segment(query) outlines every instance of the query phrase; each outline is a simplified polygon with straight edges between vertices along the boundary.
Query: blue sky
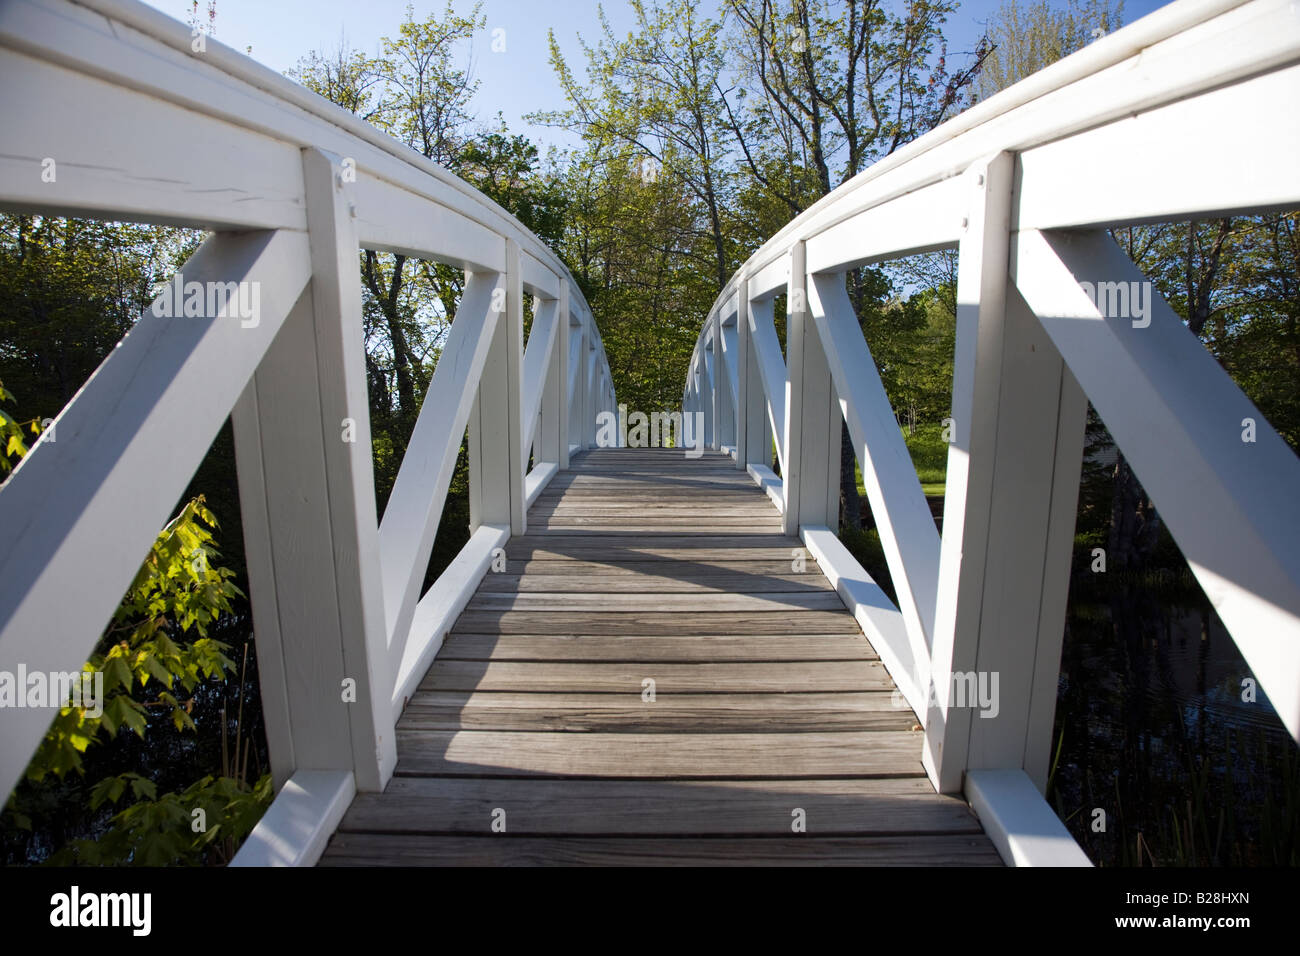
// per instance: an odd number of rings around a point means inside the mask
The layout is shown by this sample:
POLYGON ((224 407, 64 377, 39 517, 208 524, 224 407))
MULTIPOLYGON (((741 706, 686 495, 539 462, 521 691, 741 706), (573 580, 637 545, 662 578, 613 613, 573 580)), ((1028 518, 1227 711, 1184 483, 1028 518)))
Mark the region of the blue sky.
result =
MULTIPOLYGON (((598 3, 592 0, 483 0, 486 29, 475 36, 470 53, 480 86, 474 104, 480 121, 488 124, 500 110, 512 131, 523 133, 542 147, 574 145, 573 138, 558 130, 532 126, 521 118, 530 111, 561 109, 566 101, 548 62, 547 31, 553 28, 571 66, 581 75, 582 60, 577 35, 593 42, 599 35, 598 3), (491 52, 493 29, 504 28, 505 53, 491 52)), ((369 54, 377 54, 381 37, 395 33, 409 0, 218 0, 215 39, 243 53, 250 46, 252 58, 281 73, 292 67, 310 50, 335 50, 343 37, 348 45, 369 54)), ((947 26, 951 54, 971 49, 1000 0, 966 0, 947 26)), ((616 33, 625 35, 635 22, 626 0, 609 0, 602 5, 616 33)), ((190 17, 190 0, 145 0, 150 5, 184 23, 190 17)), ((1165 4, 1166 0, 1125 0, 1124 21, 1131 22, 1165 4)), ((445 0, 414 2, 417 18, 443 9, 445 0)), ((457 13, 466 14, 473 8, 473 0, 453 0, 457 13)), ((717 9, 717 0, 700 0, 701 10, 717 9)))

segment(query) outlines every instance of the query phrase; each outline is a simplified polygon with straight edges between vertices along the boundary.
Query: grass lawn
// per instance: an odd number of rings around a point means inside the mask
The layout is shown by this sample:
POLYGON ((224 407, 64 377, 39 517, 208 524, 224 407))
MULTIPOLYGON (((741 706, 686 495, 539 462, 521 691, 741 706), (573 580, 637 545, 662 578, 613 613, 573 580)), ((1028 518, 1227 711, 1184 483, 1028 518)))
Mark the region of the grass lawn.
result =
MULTIPOLYGON (((942 437, 942 425, 923 425, 917 427, 915 433, 909 437, 903 429, 903 434, 924 493, 928 497, 943 497, 945 489, 948 444, 942 437)), ((855 472, 859 488, 863 487, 860 465, 855 462, 855 472)))

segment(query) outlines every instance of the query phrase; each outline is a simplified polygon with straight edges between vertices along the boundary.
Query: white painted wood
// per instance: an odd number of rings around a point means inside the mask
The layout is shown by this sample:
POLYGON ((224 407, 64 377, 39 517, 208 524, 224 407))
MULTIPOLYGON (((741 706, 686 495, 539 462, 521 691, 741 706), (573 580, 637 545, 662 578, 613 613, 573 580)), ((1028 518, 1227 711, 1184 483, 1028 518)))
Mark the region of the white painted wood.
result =
MULTIPOLYGON (((277 743, 292 734, 292 770, 350 770, 362 790, 381 791, 396 764, 395 736, 387 715, 391 684, 380 574, 357 254, 338 158, 309 148, 302 157, 306 182, 313 278, 262 361, 233 414, 247 542, 259 537, 250 582, 256 631, 274 630, 272 641, 256 643, 260 669, 283 678, 268 680, 262 688, 267 713, 289 721, 273 733, 277 743)), ((273 765, 279 775, 287 769, 278 759, 273 765)))
MULTIPOLYGON (((181 270, 185 281, 254 282, 261 291, 258 324, 244 328, 239 317, 162 318, 148 310, 55 420, 58 442, 38 441, 0 490, 0 527, 5 528, 5 548, 0 554, 0 669, 15 673, 20 662, 30 671, 80 671, 233 405, 306 284, 311 268, 305 233, 256 233, 211 236, 181 270)), ((5 712, 5 732, 0 737, 0 792, 10 792, 49 725, 51 711, 15 707, 5 712)))
MULTIPOLYGON (((765 264, 759 265, 756 261, 757 255, 746 265, 753 266, 748 281, 748 294, 752 303, 768 299, 784 290, 788 285, 790 276, 788 255, 776 252, 774 247, 773 252, 767 256, 765 264)), ((728 290, 724 289, 722 295, 728 294, 728 290)), ((765 244, 764 249, 768 249, 769 245, 765 244)))
POLYGON ((580 442, 585 449, 596 445, 596 417, 599 410, 598 373, 595 352, 594 331, 590 317, 584 317, 584 335, 582 353, 582 413, 580 417, 580 442))
MULTIPOLYGON (((1276 110, 1276 104, 1294 101, 1300 94, 1300 69, 1297 65, 1122 119, 1020 153, 1020 214, 1019 229, 1100 226, 1216 217, 1300 206, 1300 165, 1292 160, 1300 151, 1300 110, 1276 110), (1202 147, 1188 152, 1183 136, 1208 116, 1218 117, 1215 135, 1202 147), (1081 182, 1089 183, 1086 190, 1071 187, 1081 182)), ((1300 33, 1300 15, 1291 16, 1290 30, 1300 33)), ((1284 35, 1266 38, 1273 47, 1285 41, 1284 35)))
POLYGON ((722 444, 734 448, 737 442, 737 376, 737 334, 734 322, 720 326, 719 333, 721 352, 719 368, 725 381, 720 408, 721 423, 720 428, 722 444))
POLYGON ((826 228, 807 242, 808 272, 813 273, 848 270, 884 259, 906 256, 950 247, 961 235, 961 211, 964 197, 959 177, 934 183, 903 195, 884 204, 870 207, 826 228))
POLYGON ((523 406, 521 421, 523 426, 523 462, 527 462, 527 450, 531 448, 537 434, 538 416, 543 405, 543 394, 552 374, 552 359, 555 353, 558 321, 558 304, 556 300, 535 298, 533 322, 523 356, 521 389, 523 406))
POLYGON ((229 864, 233 867, 314 866, 357 793, 351 773, 344 771, 303 770, 296 772, 281 790, 229 864))
POLYGON ((391 702, 393 723, 397 721, 407 701, 423 678, 448 633, 490 568, 496 550, 505 546, 510 531, 506 526, 483 525, 472 534, 470 539, 421 599, 414 613, 409 640, 404 643, 400 657, 394 657, 395 682, 391 702))
POLYGON ((542 404, 542 433, 541 456, 543 460, 555 462, 560 470, 568 469, 569 463, 570 368, 570 327, 568 285, 567 280, 561 283, 556 304, 556 330, 542 404))
POLYGON ((545 263, 531 250, 521 250, 520 262, 521 274, 521 283, 525 292, 536 297, 551 300, 558 300, 560 293, 561 280, 555 271, 545 263))
POLYGON ((1300 463, 1287 445, 1165 302, 1152 291, 1149 324, 1136 327, 1132 318, 1105 316, 1079 283, 1147 281, 1104 232, 1044 233, 1029 231, 1018 235, 1011 257, 1013 275, 1024 296, 1119 445, 1287 729, 1300 740, 1300 543, 1293 532, 1300 526, 1300 504, 1294 492, 1300 485, 1300 463), (1243 442, 1243 420, 1255 421, 1255 442, 1243 442))
POLYGON ((1005 863, 1010 866, 1088 867, 1092 864, 1026 774, 1019 770, 974 770, 966 776, 965 796, 1005 863))
POLYGON ((521 390, 523 355, 522 315, 523 305, 518 243, 507 238, 507 270, 504 277, 504 297, 496 300, 491 307, 502 306, 480 379, 469 426, 470 532, 485 524, 509 525, 515 535, 525 532, 524 481, 527 448, 523 426, 525 412, 521 390))
POLYGON ((701 347, 700 370, 698 384, 703 415, 705 447, 711 448, 715 447, 715 426, 716 416, 713 356, 712 348, 706 341, 701 347))
POLYGON ((762 412, 752 407, 755 403, 751 391, 761 394, 761 384, 750 356, 751 352, 748 313, 749 309, 748 282, 742 276, 739 280, 739 290, 734 299, 736 310, 734 317, 735 366, 734 373, 736 419, 735 423, 736 457, 737 469, 744 469, 749 462, 750 447, 749 430, 757 427, 751 417, 762 412))
MULTIPOLYGON (((173 161, 162 147, 142 151, 134 123, 69 122, 84 135, 64 157, 67 163, 109 177, 90 196, 117 196, 118 203, 100 210, 118 218, 200 225, 205 216, 186 217, 186 203, 205 201, 227 227, 273 225, 256 221, 261 198, 281 196, 285 208, 297 205, 299 222, 276 224, 302 226, 301 187, 282 193, 292 181, 300 147, 311 146, 356 159, 358 192, 365 195, 371 175, 456 213, 461 231, 452 233, 451 262, 489 235, 512 235, 524 242, 531 254, 557 274, 567 274, 560 260, 510 214, 449 172, 331 103, 209 36, 204 54, 192 54, 190 28, 155 10, 130 0, 99 0, 76 4, 58 0, 15 0, 0 7, 0 45, 84 72, 76 81, 86 87, 60 100, 60 117, 77 101, 99 106, 99 117, 126 115, 102 106, 107 86, 139 91, 155 105, 174 103, 202 128, 182 136, 180 126, 172 140, 187 147, 184 158, 173 161), (237 177, 262 173, 239 169, 256 151, 243 134, 255 134, 282 148, 272 188, 239 189, 237 177), (201 172, 208 197, 188 196, 199 191, 177 177, 177 170, 201 172), (153 200, 141 195, 136 208, 126 201, 142 182, 153 183, 153 200), (227 181, 235 188, 226 193, 214 187, 227 181), (119 149, 124 162, 110 162, 119 149)), ((357 227, 363 245, 371 246, 370 228, 422 230, 431 213, 425 202, 413 201, 405 211, 395 203, 393 218, 377 221, 358 208, 357 227)), ((47 190, 34 201, 62 202, 47 190)), ((486 261, 478 266, 496 270, 501 266, 486 261)))
POLYGON ((764 490, 779 512, 784 513, 785 501, 785 496, 782 479, 775 474, 769 466, 751 463, 746 466, 747 472, 757 485, 764 490))
MULTIPOLYGON (((840 358, 826 354, 833 340, 823 335, 810 311, 808 273, 804 267, 806 251, 801 242, 792 248, 790 269, 791 283, 788 299, 787 338, 788 393, 787 418, 787 463, 783 473, 787 504, 782 523, 787 534, 797 535, 802 525, 839 527, 840 450, 843 416, 832 380, 832 363, 840 358)), ((857 328, 856 317, 851 322, 857 328)))
POLYGON ((951 432, 946 481, 944 523, 929 682, 933 682, 923 761, 938 791, 955 793, 962 785, 969 747, 971 709, 951 707, 952 674, 975 671, 979 647, 980 606, 983 594, 990 519, 1008 278, 1007 269, 1014 157, 1006 152, 973 165, 961 179, 968 196, 960 207, 970 217, 960 245, 951 432))
POLYGON ((568 411, 569 428, 568 439, 571 447, 582 448, 581 427, 583 408, 583 393, 584 371, 583 357, 585 353, 585 331, 579 315, 572 314, 569 332, 570 347, 568 365, 569 382, 568 411))
POLYGON ((457 455, 498 320, 498 313, 492 309, 493 294, 498 288, 505 289, 504 277, 493 273, 468 275, 457 312, 428 389, 380 525, 380 537, 385 609, 390 655, 402 659, 457 455))
MULTIPOLYGON (((583 396, 595 409, 615 404, 607 361, 588 308, 558 257, 503 209, 456 177, 331 104, 210 38, 202 56, 190 52, 190 29, 132 0, 15 0, 0 7, 0 79, 31 92, 28 112, 0 105, 12 148, 0 160, 0 208, 203 227, 219 232, 184 267, 186 281, 251 283, 260 295, 258 320, 144 317, 58 420, 60 444, 39 442, 5 487, 0 506, 14 551, 0 555, 0 658, 55 669, 78 669, 222 421, 234 409, 249 566, 263 570, 253 594, 273 773, 280 786, 303 767, 346 768, 361 789, 378 789, 392 771, 391 665, 422 653, 407 641, 449 476, 496 322, 483 316, 498 273, 507 272, 516 304, 524 287, 545 301, 562 295, 592 331, 582 363, 599 390, 583 396), (456 264, 474 273, 428 396, 380 533, 375 521, 355 257, 357 245, 456 264), (343 677, 357 679, 358 700, 339 721, 343 677), (79 603, 57 606, 69 580, 78 580, 79 603), (58 179, 42 182, 42 159, 57 156, 58 179), (138 130, 162 128, 169 134, 144 148, 138 130)), ((3 790, 11 788, 47 722, 35 711, 9 719, 0 754, 3 790)), ((536 473, 535 489, 567 458, 569 405, 556 398, 558 425, 542 416, 557 463, 536 473)), ((502 378, 514 424, 503 444, 519 459, 523 383, 517 362, 502 378)), ((524 477, 520 463, 509 471, 514 529, 522 532, 524 477)), ((567 353, 548 363, 537 391, 563 392, 567 353)))
POLYGON ((532 469, 526 477, 526 504, 530 508, 544 489, 560 470, 556 462, 542 462, 532 469))
POLYGON ((924 763, 939 791, 959 792, 967 768, 1024 768, 1041 791, 1047 780, 1087 407, 1086 399, 1047 336, 1014 289, 1008 290, 1008 233, 1013 190, 1013 160, 1002 153, 968 170, 969 226, 961 248, 953 408, 954 441, 950 449, 944 537, 931 673, 932 685, 924 763), (954 693, 956 682, 974 673, 979 687, 997 688, 991 707, 954 693))
POLYGON ((928 661, 933 624, 939 565, 939 536, 893 411, 850 301, 842 274, 813 275, 808 294, 812 319, 820 333, 831 378, 843 396, 843 414, 862 470, 865 490, 876 521, 903 617, 907 625, 913 661, 928 661))
POLYGON ((313 274, 311 290, 316 313, 316 344, 326 471, 329 488, 330 533, 345 675, 357 681, 357 701, 348 705, 353 749, 352 769, 358 790, 382 791, 396 764, 395 731, 388 719, 387 693, 393 679, 388 658, 370 428, 357 241, 350 216, 351 201, 340 173, 342 158, 311 148, 302 151, 313 274), (356 432, 344 435, 345 420, 356 432))
POLYGON ((829 528, 805 525, 801 529, 801 536, 809 552, 855 618, 896 684, 901 696, 923 724, 926 718, 926 696, 928 661, 915 655, 902 614, 878 585, 829 528))
POLYGON ((706 430, 708 437, 707 446, 717 450, 725 440, 723 424, 726 400, 725 365, 722 350, 720 319, 720 310, 715 308, 708 319, 710 328, 705 345, 706 366, 708 373, 709 414, 706 419, 706 430))
MULTIPOLYGON (((786 445, 787 394, 788 387, 786 363, 782 355, 780 342, 775 330, 771 298, 763 300, 750 300, 749 307, 750 344, 761 385, 761 391, 766 400, 768 420, 767 432, 774 438, 777 456, 783 471, 786 467, 785 453, 786 445)), ((765 465, 771 460, 764 460, 765 465)))

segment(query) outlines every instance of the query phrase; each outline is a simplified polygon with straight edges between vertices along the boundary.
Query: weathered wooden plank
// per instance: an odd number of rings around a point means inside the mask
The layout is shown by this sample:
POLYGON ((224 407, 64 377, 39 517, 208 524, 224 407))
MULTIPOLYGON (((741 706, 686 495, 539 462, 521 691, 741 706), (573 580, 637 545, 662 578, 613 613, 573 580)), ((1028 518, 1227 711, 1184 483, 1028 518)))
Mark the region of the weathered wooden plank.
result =
POLYGON ((590 573, 542 573, 539 568, 527 574, 495 573, 485 578, 480 588, 480 592, 509 593, 545 592, 555 594, 573 592, 588 593, 598 589, 629 590, 644 593, 717 593, 730 594, 752 592, 776 593, 825 591, 830 589, 829 582, 820 574, 717 572, 698 575, 693 569, 691 580, 644 572, 617 574, 618 568, 609 568, 605 576, 610 580, 597 583, 590 581, 590 573))
MULTIPOLYGON (((512 539, 504 548, 508 560, 530 561, 555 560, 616 563, 630 568, 645 562, 686 563, 674 573, 690 574, 697 567, 702 570, 713 567, 721 567, 738 562, 751 561, 770 565, 774 560, 783 563, 787 569, 791 567, 794 551, 809 554, 803 547, 704 547, 700 548, 620 545, 602 546, 590 544, 574 547, 562 535, 556 534, 547 541, 533 540, 527 545, 518 544, 520 539, 512 539)), ((809 567, 813 566, 810 554, 806 559, 809 567)))
POLYGON ((937 794, 921 778, 840 780, 702 782, 698 781, 522 780, 503 778, 395 778, 383 794, 359 794, 338 829, 345 833, 372 831, 394 834, 490 834, 503 809, 507 834, 632 835, 690 834, 697 836, 740 834, 790 836, 795 809, 802 810, 807 835, 982 834, 977 819, 963 800, 937 794))
POLYGON ((910 708, 896 704, 893 695, 882 691, 857 693, 691 694, 658 695, 654 704, 644 703, 638 694, 419 691, 411 698, 398 725, 405 730, 500 730, 576 732, 673 732, 690 733, 911 730, 917 724, 910 708))
POLYGON ((799 539, 781 534, 779 515, 746 478, 737 483, 734 461, 718 459, 723 482, 694 462, 619 459, 624 451, 602 450, 604 472, 586 455, 547 488, 529 514, 529 533, 507 541, 505 571, 486 575, 398 720, 399 774, 384 793, 357 799, 323 862, 337 864, 592 862, 708 863, 825 862, 824 855, 861 862, 1000 862, 964 801, 935 795, 920 760, 921 730, 862 632, 799 539), (787 840, 797 807, 807 828, 802 845, 822 848, 811 855, 787 840), (492 833, 493 813, 505 812, 506 833, 492 833), (907 846, 882 842, 906 834, 907 846))
POLYGON ((765 589, 767 582, 806 579, 814 587, 830 586, 811 555, 806 559, 804 574, 792 573, 793 559, 766 560, 759 558, 730 560, 716 559, 708 561, 693 560, 689 569, 678 569, 663 560, 621 560, 617 562, 588 561, 568 556, 527 560, 508 560, 499 577, 525 577, 531 589, 546 590, 547 579, 583 581, 585 589, 610 585, 590 583, 590 575, 633 576, 641 578, 639 587, 666 590, 687 590, 693 587, 709 588, 726 576, 738 582, 730 590, 749 590, 745 583, 753 582, 765 589))
POLYGON ((714 634, 726 631, 759 634, 844 633, 857 634, 861 632, 855 620, 842 611, 793 610, 781 613, 761 612, 630 612, 502 611, 483 610, 463 612, 452 633, 553 634, 641 634, 662 632, 681 634, 714 634))
POLYGON ((1001 866, 1001 861, 987 838, 971 835, 871 837, 761 837, 710 839, 616 838, 609 837, 505 839, 499 835, 454 837, 339 833, 319 862, 324 866, 554 866, 559 865, 634 866, 1001 866))
POLYGON ((456 661, 437 659, 420 685, 421 690, 592 692, 642 694, 644 680, 653 679, 656 696, 674 693, 706 693, 891 690, 893 685, 883 667, 875 661, 755 663, 717 662, 693 663, 547 663, 456 661))
POLYGON ((719 612, 783 613, 795 610, 842 610, 844 606, 838 595, 833 591, 747 594, 707 593, 639 594, 633 589, 612 590, 601 593, 506 593, 480 589, 466 607, 469 612, 484 610, 523 612, 539 611, 588 612, 676 612, 680 613, 719 612))
POLYGON ((779 517, 751 517, 737 518, 714 518, 692 517, 665 519, 659 518, 641 519, 619 518, 545 518, 529 522, 529 532, 536 534, 582 534, 607 531, 618 533, 669 533, 687 530, 717 534, 728 534, 744 530, 761 531, 780 530, 779 517))
POLYGON ((702 866, 1001 866, 1001 861, 987 838, 970 835, 814 838, 806 837, 771 838, 763 837, 713 839, 614 838, 609 837, 505 839, 501 835, 452 837, 339 833, 319 862, 324 866, 554 866, 559 865, 702 866))
POLYGON ((595 776, 629 778, 813 778, 843 776, 921 776, 920 732, 898 731, 827 733, 692 734, 614 733, 559 734, 485 731, 429 732, 398 731, 399 775, 595 776))
POLYGON ((510 556, 534 547, 575 549, 594 548, 600 549, 621 548, 631 550, 689 549, 722 550, 733 548, 762 548, 783 549, 788 553, 793 549, 802 549, 802 541, 778 533, 760 532, 749 534, 731 532, 691 534, 674 532, 654 535, 621 533, 614 531, 603 533, 577 531, 572 533, 554 532, 546 535, 526 534, 512 538, 507 544, 507 552, 510 556))
POLYGON ((713 516, 719 506, 725 506, 729 515, 755 515, 763 517, 778 514, 767 500, 746 499, 703 502, 692 496, 676 502, 662 498, 651 501, 634 501, 621 496, 581 499, 574 498, 540 502, 529 512, 530 518, 543 518, 565 516, 657 518, 668 518, 680 516, 713 516))
POLYGON ((874 660, 876 655, 865 638, 855 635, 786 636, 782 635, 666 636, 536 635, 463 634, 457 633, 446 638, 438 656, 438 660, 524 660, 557 662, 590 661, 654 662, 874 660))

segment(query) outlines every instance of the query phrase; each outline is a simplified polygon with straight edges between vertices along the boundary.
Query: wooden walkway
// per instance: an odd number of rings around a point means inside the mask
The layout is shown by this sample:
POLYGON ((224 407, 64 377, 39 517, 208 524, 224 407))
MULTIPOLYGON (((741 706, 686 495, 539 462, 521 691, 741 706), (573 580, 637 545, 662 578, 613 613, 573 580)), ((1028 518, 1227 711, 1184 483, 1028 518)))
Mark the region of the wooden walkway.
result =
POLYGON ((671 449, 611 449, 589 451, 553 481, 529 512, 527 535, 508 542, 506 572, 489 574, 460 618, 398 724, 398 767, 385 793, 358 795, 320 862, 324 865, 630 864, 893 864, 1000 865, 999 857, 964 801, 934 794, 920 763, 922 736, 910 710, 891 705, 892 682, 843 604, 810 557, 802 574, 791 570, 798 541, 782 535, 775 507, 729 459, 714 452, 692 460, 671 449))

